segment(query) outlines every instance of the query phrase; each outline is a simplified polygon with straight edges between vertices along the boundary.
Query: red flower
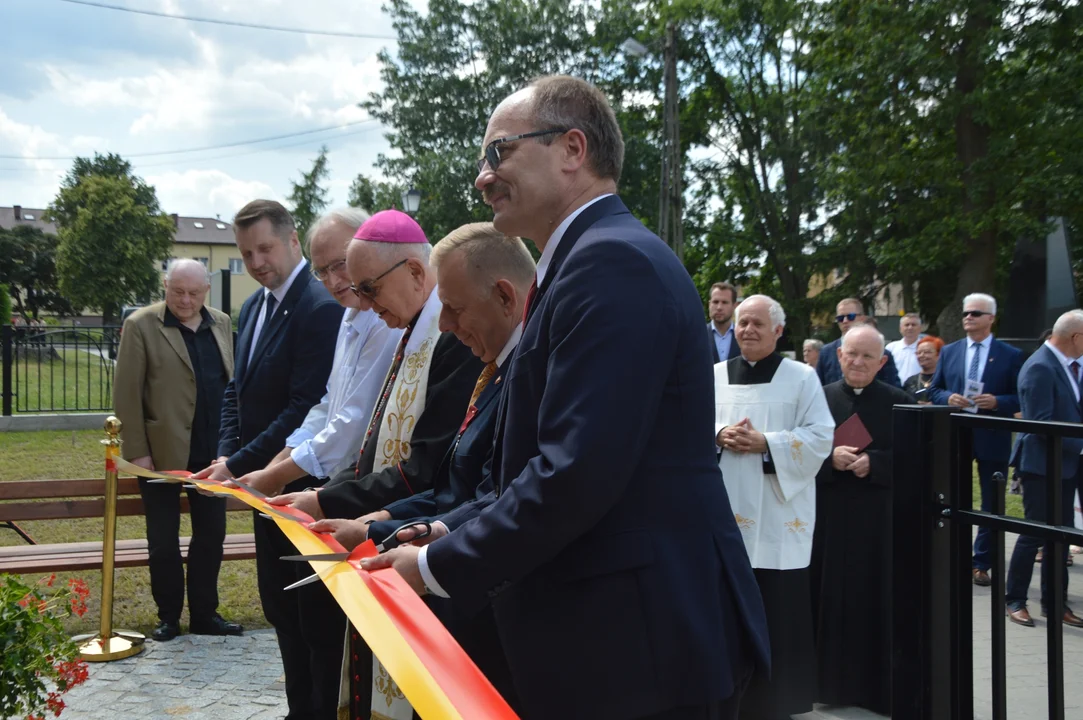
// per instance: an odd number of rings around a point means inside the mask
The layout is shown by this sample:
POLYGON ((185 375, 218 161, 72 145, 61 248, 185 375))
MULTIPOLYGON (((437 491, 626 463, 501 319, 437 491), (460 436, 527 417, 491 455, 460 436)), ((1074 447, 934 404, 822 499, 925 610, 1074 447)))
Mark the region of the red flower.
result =
POLYGON ((56 573, 52 573, 48 578, 43 578, 42 580, 47 587, 52 587, 56 578, 56 573))
POLYGON ((46 703, 48 710, 52 711, 56 717, 59 717, 62 711, 65 707, 65 702, 60 697, 59 693, 54 692, 50 692, 46 703))

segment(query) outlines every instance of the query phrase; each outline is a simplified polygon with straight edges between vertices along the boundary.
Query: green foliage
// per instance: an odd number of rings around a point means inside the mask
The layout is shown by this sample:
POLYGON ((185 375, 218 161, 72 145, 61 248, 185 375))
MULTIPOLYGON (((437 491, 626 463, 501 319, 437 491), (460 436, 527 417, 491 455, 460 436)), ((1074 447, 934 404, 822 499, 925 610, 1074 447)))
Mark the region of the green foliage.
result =
POLYGON ((64 708, 63 694, 87 679, 86 662, 77 659, 78 648, 63 627, 62 619, 71 614, 82 615, 86 610, 87 585, 80 580, 71 580, 66 584, 57 584, 55 573, 32 586, 25 585, 17 575, 0 575, 0 713, 0 717, 16 717, 39 718, 48 713, 59 716, 64 708), (56 690, 49 690, 49 682, 55 686, 56 690))
POLYGON ((12 311, 12 307, 10 293, 6 284, 0 284, 0 326, 11 324, 13 318, 12 311))
POLYGON ((0 228, 0 281, 8 285, 17 313, 25 319, 37 318, 42 310, 63 315, 74 314, 71 306, 59 291, 55 262, 58 240, 56 236, 31 225, 20 224, 9 230, 0 228))
POLYGON ((384 210, 399 207, 401 203, 402 188, 390 183, 379 181, 374 181, 363 173, 357 176, 349 189, 348 200, 348 205, 360 208, 371 214, 384 210))
POLYGON ((328 205, 328 190, 320 184, 329 178, 329 172, 327 156, 328 150, 324 145, 314 161, 310 171, 302 174, 301 183, 291 181, 292 189, 288 199, 293 206, 292 213, 299 237, 304 239, 308 230, 328 205))
POLYGON ((93 161, 77 159, 49 210, 58 227, 59 243, 56 260, 59 289, 73 307, 101 310, 106 322, 112 322, 123 305, 147 301, 159 291, 161 282, 158 264, 170 256, 174 232, 172 220, 161 212, 153 189, 131 173, 130 165, 115 155, 96 156, 93 161))

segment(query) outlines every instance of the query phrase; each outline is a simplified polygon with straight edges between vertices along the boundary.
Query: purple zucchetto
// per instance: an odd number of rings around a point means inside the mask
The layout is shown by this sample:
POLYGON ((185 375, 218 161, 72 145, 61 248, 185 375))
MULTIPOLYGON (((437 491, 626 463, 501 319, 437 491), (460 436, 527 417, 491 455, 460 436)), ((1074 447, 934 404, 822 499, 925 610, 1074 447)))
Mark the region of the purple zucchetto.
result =
POLYGON ((397 243, 421 243, 428 244, 428 240, 419 224, 407 214, 398 210, 391 209, 376 213, 361 225, 355 234, 353 238, 374 242, 397 243))

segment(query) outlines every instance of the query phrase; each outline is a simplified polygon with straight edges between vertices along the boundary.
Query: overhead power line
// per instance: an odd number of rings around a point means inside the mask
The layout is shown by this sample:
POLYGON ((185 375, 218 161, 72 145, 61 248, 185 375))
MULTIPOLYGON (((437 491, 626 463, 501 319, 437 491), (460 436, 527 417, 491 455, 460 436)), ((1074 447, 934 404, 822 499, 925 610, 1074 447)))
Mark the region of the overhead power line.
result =
POLYGON ((59 0, 60 2, 131 13, 187 21, 289 33, 365 39, 388 40, 398 40, 393 36, 357 33, 338 31, 294 28, 292 27, 274 26, 212 18, 178 15, 84 0, 59 0))
MULTIPOLYGON (((372 117, 367 119, 331 126, 249 140, 192 148, 139 153, 116 153, 127 159, 182 154, 236 147, 308 135, 376 122, 372 117)), ((55 160, 72 161, 81 156, 41 156, 29 157, 21 155, 0 155, 0 159, 22 160, 26 161, 45 160, 55 160)))

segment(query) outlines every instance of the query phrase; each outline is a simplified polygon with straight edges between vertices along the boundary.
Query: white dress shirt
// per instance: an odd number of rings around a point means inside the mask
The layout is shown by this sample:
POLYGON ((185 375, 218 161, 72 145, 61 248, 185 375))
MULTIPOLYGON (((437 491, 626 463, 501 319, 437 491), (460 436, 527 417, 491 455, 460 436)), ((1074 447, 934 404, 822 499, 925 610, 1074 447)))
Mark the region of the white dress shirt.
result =
POLYGON ((887 344, 886 348, 892 355, 897 371, 900 383, 904 383, 908 378, 921 373, 921 367, 916 356, 916 349, 922 338, 920 336, 914 343, 907 345, 904 338, 887 344))
POLYGON ((267 315, 267 297, 273 294, 277 302, 274 312, 278 312, 281 305, 295 279, 307 267, 307 263, 303 258, 292 271, 284 283, 274 290, 264 289, 263 302, 257 322, 253 333, 251 345, 249 351, 248 363, 251 364, 252 357, 263 327, 270 318, 267 315))
POLYGON ((1070 365, 1075 362, 1079 362, 1077 358, 1071 358, 1065 355, 1056 347, 1048 341, 1043 344, 1052 351, 1060 363, 1065 373, 1069 378, 1077 403, 1080 401, 1080 394, 1079 379, 1071 370, 1070 365))
POLYGON ((965 364, 963 369, 964 375, 964 379, 970 379, 969 371, 973 360, 973 353, 976 351, 981 352, 978 361, 977 376, 976 380, 981 381, 983 376, 985 366, 988 362, 990 348, 994 336, 990 334, 983 340, 976 343, 968 337, 964 339, 966 343, 965 364), (978 347, 974 347, 975 343, 978 347))
MULTIPOLYGON (((419 571, 422 577, 425 587, 433 594, 439 597, 450 598, 449 594, 439 584, 429 568, 427 560, 427 551, 428 547, 426 544, 421 550, 418 556, 419 571)), ((496 359, 497 368, 502 367, 520 341, 522 335, 523 327, 521 322, 515 329, 496 359)), ((442 524, 438 520, 436 524, 442 524)))
POLYGON ((392 330, 371 310, 346 309, 338 334, 333 364, 328 380, 327 391, 319 403, 311 408, 301 426, 286 439, 286 446, 292 448, 291 459, 311 476, 318 478, 330 477, 349 466, 360 451, 366 429, 403 331, 392 330))
POLYGON ((560 242, 568 228, 577 217, 590 206, 603 199, 612 195, 614 193, 606 193, 590 200, 571 213, 554 231, 550 237, 539 259, 536 270, 536 283, 538 287, 542 285, 549 266, 560 242))

